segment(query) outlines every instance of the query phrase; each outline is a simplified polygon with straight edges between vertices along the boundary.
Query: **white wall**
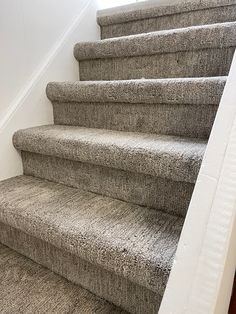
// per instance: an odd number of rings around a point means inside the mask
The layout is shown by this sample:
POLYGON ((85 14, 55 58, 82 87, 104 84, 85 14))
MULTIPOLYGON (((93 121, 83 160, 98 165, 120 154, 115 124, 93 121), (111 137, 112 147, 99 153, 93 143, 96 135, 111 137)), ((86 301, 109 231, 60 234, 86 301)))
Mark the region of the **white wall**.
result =
POLYGON ((0 36, 1 40, 0 59, 0 84, 1 88, 0 93, 0 117, 6 108, 12 102, 24 85, 26 81, 30 80, 32 74, 40 63, 46 56, 63 32, 69 25, 74 17, 78 15, 85 4, 86 0, 10 0, 0 0, 0 36))
POLYGON ((81 41, 99 39, 99 29, 96 23, 96 9, 103 7, 101 2, 94 0, 11 0, 0 0, 0 40, 1 44, 0 55, 0 174, 0 180, 23 173, 20 157, 12 145, 12 136, 15 131, 20 128, 52 123, 52 107, 45 95, 46 84, 51 80, 78 80, 78 65, 73 56, 73 47, 76 42, 81 41))
POLYGON ((146 1, 144 0, 98 0, 99 3, 99 7, 102 9, 110 8, 118 6, 121 6, 137 2, 142 1, 146 1))

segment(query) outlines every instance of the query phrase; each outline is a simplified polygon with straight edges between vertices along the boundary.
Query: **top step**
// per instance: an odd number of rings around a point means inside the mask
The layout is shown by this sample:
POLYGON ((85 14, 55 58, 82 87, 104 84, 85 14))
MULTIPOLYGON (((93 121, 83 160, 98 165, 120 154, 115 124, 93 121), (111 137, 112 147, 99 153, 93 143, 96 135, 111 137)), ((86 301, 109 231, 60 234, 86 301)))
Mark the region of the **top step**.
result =
POLYGON ((236 19, 236 0, 155 0, 151 0, 115 8, 98 11, 98 23, 101 27, 101 38, 103 39, 156 31, 193 26, 226 22, 235 21, 236 19))

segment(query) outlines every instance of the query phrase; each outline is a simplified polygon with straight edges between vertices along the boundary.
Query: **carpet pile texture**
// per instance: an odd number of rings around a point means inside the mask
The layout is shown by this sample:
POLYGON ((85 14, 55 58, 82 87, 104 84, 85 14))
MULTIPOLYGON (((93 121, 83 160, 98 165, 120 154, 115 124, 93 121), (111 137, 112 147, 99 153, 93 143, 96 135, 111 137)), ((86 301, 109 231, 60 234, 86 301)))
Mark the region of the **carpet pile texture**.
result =
POLYGON ((93 313, 104 314, 127 314, 126 312, 118 309, 105 301, 98 298, 86 290, 72 283, 25 257, 19 254, 0 243, 0 292, 1 308, 0 312, 6 314, 26 314, 39 313, 46 314, 50 313, 55 314, 89 314, 93 313))
POLYGON ((150 2, 141 9, 138 4, 118 9, 113 13, 109 10, 98 12, 98 22, 101 27, 101 41, 76 43, 73 54, 79 63, 80 82, 48 82, 46 93, 53 106, 54 124, 19 130, 13 135, 13 143, 16 149, 21 152, 24 173, 17 177, 0 182, 0 243, 0 266, 2 270, 0 288, 0 313, 102 313, 154 314, 158 312, 168 281, 185 218, 227 78, 236 45, 236 0, 178 0, 165 4, 150 2))

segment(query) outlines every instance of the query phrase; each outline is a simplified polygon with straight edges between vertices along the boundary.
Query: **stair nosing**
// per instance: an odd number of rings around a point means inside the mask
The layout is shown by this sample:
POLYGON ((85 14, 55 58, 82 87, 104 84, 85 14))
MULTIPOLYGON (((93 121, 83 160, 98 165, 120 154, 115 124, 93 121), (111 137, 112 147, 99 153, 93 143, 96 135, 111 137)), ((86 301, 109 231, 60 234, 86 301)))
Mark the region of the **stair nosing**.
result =
POLYGON ((236 42, 235 38, 236 34, 236 22, 227 22, 205 25, 188 27, 169 30, 164 30, 141 34, 106 39, 98 41, 77 43, 74 47, 74 55, 77 61, 81 61, 103 59, 110 59, 126 57, 136 57, 140 56, 173 53, 195 50, 214 49, 236 47, 236 42), (200 41, 198 40, 199 35, 205 38, 209 38, 209 40, 200 41), (213 36, 212 32, 215 32, 215 36, 213 36), (232 29, 232 33, 228 31, 232 29), (193 40, 194 37, 197 40, 193 40))
POLYGON ((188 105, 193 104, 206 105, 218 105, 220 101, 227 78, 226 76, 218 76, 220 77, 197 78, 182 78, 160 79, 150 79, 110 81, 94 81, 82 82, 78 81, 74 82, 50 82, 47 86, 46 92, 47 96, 52 102, 65 103, 79 102, 88 103, 128 103, 133 104, 137 103, 154 104, 184 104, 188 105), (192 88, 194 92, 189 92, 192 88))

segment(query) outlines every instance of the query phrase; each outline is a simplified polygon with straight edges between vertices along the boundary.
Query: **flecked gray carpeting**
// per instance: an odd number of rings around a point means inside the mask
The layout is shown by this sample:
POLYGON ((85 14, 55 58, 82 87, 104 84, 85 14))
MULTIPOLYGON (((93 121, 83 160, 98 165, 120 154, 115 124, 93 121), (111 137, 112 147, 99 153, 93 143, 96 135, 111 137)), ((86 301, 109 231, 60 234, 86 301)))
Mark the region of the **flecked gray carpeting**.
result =
POLYGON ((98 21, 102 31, 101 34, 103 39, 107 38, 124 36, 134 34, 150 32, 162 30, 173 29, 198 25, 204 25, 216 23, 222 23, 226 21, 235 21, 236 13, 236 4, 235 0, 193 0, 177 1, 173 0, 166 3, 165 5, 164 1, 160 4, 155 5, 153 0, 148 6, 148 2, 145 9, 133 8, 132 7, 128 10, 119 10, 117 13, 109 14, 106 10, 99 12, 98 21))
POLYGON ((25 257, 0 244, 0 301, 0 314, 31 314, 35 313, 46 314, 89 314, 93 313, 102 314, 125 314, 125 312, 116 308, 107 302, 96 297, 86 290, 77 285, 73 284, 43 267, 37 264, 25 257))
POLYGON ((35 281, 31 291, 27 283, 14 282, 14 276, 2 281, 6 291, 1 293, 0 313, 15 313, 50 312, 65 313, 70 308, 76 313, 116 313, 121 308, 132 314, 153 314, 158 312, 171 269, 185 217, 223 91, 236 45, 236 0, 188 0, 167 5, 148 5, 144 10, 129 7, 128 11, 111 14, 104 11, 99 13, 98 22, 101 26, 102 41, 75 44, 74 55, 79 62, 80 82, 52 82, 48 84, 46 93, 53 106, 55 124, 16 131, 13 140, 14 145, 22 154, 24 175, 0 182, 0 242, 89 291, 96 296, 64 280, 0 245, 0 264, 7 273, 6 260, 13 260, 15 269, 24 277, 25 268, 29 274, 33 273, 35 281), (32 302, 24 301, 23 296, 29 293, 33 295, 32 302), (45 289, 47 295, 39 288, 40 282, 45 289), (97 298, 97 296, 113 304, 118 308, 97 298), (14 292, 19 296, 14 301, 14 292), (59 286, 56 292, 55 281, 59 286))

